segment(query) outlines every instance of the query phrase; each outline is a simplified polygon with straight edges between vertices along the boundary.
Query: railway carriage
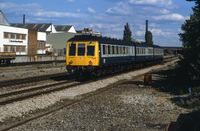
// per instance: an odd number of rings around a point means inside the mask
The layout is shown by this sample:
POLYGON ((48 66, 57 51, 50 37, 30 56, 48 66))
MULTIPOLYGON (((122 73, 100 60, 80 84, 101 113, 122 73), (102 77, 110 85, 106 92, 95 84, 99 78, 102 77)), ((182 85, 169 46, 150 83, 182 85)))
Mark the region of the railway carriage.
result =
MULTIPOLYGON (((66 67, 69 73, 79 74, 86 73, 91 74, 89 73, 94 73, 96 74, 106 72, 114 72, 117 70, 121 70, 133 68, 136 64, 137 63, 143 63, 149 61, 153 61, 154 57, 154 46, 143 43, 128 42, 121 40, 113 39, 104 37, 100 37, 89 35, 79 35, 70 39, 67 43, 66 63, 67 67, 66 67)), ((155 53, 157 52, 155 49, 155 53)), ((158 58, 157 56, 155 59, 158 58)), ((159 47, 158 45, 157 48, 159 47)))
POLYGON ((16 53, 14 52, 0 52, 0 65, 9 65, 11 60, 15 59, 16 57, 16 53))
POLYGON ((154 54, 153 57, 154 55, 153 59, 156 60, 162 60, 163 59, 163 55, 164 51, 163 53, 163 48, 159 47, 161 46, 154 45, 154 52, 153 50, 154 54))
POLYGON ((140 43, 136 44, 136 61, 137 63, 141 62, 152 61, 153 59, 153 46, 148 44, 143 43, 140 43))

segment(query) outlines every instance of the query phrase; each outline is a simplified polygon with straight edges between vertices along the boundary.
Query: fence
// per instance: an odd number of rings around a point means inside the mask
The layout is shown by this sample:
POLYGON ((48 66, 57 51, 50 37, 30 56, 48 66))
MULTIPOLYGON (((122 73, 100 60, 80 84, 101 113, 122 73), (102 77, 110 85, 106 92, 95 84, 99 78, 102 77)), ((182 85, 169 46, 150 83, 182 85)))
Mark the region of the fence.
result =
MULTIPOLYGON (((31 56, 40 55, 47 55, 46 53, 46 49, 39 49, 31 48, 33 49, 23 48, 23 49, 21 48, 17 49, 12 47, 12 48, 7 47, 5 48, 1 48, 0 46, 0 52, 15 52, 17 56, 22 56, 27 55, 31 56)), ((53 49, 53 52, 52 50, 51 55, 54 55, 54 53, 57 53, 59 57, 60 56, 65 56, 66 52, 66 48, 62 48, 64 49, 53 49)))

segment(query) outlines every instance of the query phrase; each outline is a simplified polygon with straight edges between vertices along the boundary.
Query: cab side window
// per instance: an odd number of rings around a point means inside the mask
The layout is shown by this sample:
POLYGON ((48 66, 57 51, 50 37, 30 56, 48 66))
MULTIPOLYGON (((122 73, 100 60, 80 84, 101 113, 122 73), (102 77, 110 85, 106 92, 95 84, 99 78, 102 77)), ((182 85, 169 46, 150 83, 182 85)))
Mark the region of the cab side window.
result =
POLYGON ((94 56, 95 46, 87 46, 87 56, 94 56))
POLYGON ((69 44, 69 56, 75 56, 76 50, 76 44, 69 44))

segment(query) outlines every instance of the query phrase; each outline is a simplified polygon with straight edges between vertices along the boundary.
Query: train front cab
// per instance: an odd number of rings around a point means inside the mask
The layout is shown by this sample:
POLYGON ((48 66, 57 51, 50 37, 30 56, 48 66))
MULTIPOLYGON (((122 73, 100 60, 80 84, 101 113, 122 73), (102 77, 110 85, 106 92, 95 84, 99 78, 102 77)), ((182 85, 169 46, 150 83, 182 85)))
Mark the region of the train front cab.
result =
POLYGON ((67 67, 66 68, 69 73, 76 74, 80 74, 84 72, 91 72, 95 67, 99 65, 99 48, 98 41, 68 41, 67 45, 66 62, 67 67))
POLYGON ((0 52, 0 65, 9 65, 11 60, 15 59, 16 57, 16 53, 14 52, 0 52))

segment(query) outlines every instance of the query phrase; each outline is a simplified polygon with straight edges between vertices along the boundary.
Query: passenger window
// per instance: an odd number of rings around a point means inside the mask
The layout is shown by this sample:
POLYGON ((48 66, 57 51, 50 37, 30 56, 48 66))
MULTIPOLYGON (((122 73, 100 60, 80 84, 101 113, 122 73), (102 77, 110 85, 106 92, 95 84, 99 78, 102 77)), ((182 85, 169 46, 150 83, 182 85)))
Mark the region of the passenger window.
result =
POLYGON ((112 46, 112 54, 115 54, 115 46, 112 46))
POLYGON ((138 47, 136 51, 137 51, 137 54, 140 54, 139 49, 138 47))
POLYGON ((87 56, 94 56, 94 54, 95 46, 87 46, 87 56))
POLYGON ((124 46, 123 48, 123 53, 121 54, 126 54, 126 51, 124 46))
POLYGON ((120 54, 123 54, 123 47, 120 47, 120 54))
POLYGON ((130 48, 126 47, 126 54, 129 55, 130 53, 130 48))
POLYGON ((78 44, 78 56, 84 56, 85 54, 85 44, 78 44))
POLYGON ((119 47, 117 45, 116 50, 116 54, 119 54, 119 47))
POLYGON ((69 44, 69 56, 75 56, 76 50, 76 44, 69 44))
POLYGON ((107 54, 106 53, 106 47, 107 46, 103 45, 103 55, 107 54))
POLYGON ((110 47, 112 46, 108 46, 108 54, 111 54, 111 48, 110 47))

